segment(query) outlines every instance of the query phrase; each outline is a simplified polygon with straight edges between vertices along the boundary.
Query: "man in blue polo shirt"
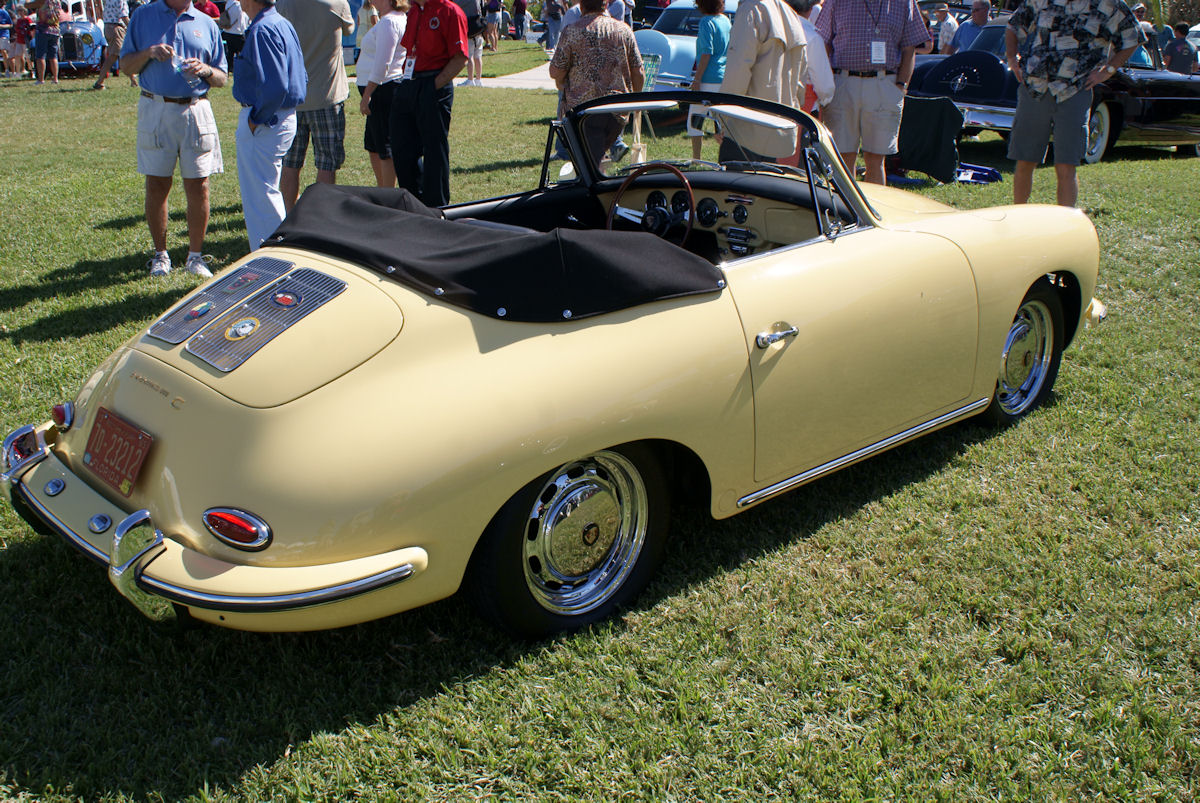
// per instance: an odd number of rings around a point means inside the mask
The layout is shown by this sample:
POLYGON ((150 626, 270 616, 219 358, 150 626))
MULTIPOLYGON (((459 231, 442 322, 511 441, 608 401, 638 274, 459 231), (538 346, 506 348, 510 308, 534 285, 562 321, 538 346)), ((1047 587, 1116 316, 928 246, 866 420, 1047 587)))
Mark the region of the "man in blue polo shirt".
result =
POLYGON ((211 87, 222 87, 227 80, 225 55, 219 29, 212 18, 196 10, 189 0, 156 0, 138 8, 131 17, 121 52, 120 68, 129 77, 140 77, 141 95, 138 108, 137 149, 138 172, 146 177, 145 213, 156 253, 148 264, 152 276, 166 275, 172 269, 166 241, 168 212, 167 202, 177 161, 186 194, 189 249, 185 269, 202 277, 212 276, 201 253, 209 219, 209 175, 224 171, 215 118, 206 95, 211 87))
POLYGON ((241 0, 244 13, 253 20, 245 31, 243 48, 234 61, 232 95, 242 106, 236 135, 238 176, 250 249, 255 250, 274 231, 285 216, 284 198, 280 190, 283 157, 288 152, 297 131, 296 107, 305 101, 308 81, 300 42, 293 26, 274 9, 274 0, 241 0))

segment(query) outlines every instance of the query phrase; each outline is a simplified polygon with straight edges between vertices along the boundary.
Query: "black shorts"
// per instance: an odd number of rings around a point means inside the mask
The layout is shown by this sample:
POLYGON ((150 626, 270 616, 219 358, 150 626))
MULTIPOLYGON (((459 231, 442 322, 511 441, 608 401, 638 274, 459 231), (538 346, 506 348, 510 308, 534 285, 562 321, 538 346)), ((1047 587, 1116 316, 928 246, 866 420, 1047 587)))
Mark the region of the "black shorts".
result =
POLYGON ((391 113, 392 97, 398 82, 393 81, 377 86, 372 94, 370 102, 370 113, 367 118, 364 133, 364 148, 369 152, 374 153, 382 159, 391 159, 389 123, 391 113))

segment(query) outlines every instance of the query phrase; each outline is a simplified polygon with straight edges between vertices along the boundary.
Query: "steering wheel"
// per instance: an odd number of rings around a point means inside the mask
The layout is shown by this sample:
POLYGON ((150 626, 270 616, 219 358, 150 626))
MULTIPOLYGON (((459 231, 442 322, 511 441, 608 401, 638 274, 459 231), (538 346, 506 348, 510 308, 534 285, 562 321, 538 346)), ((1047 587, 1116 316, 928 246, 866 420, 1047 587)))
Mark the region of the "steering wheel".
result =
POLYGON ((685 174, 673 165, 660 162, 650 162, 637 167, 626 177, 617 191, 608 211, 606 229, 612 230, 615 217, 619 214, 622 218, 639 224, 643 230, 665 238, 671 227, 681 223, 685 226, 683 234, 678 244, 683 247, 692 231, 696 208, 693 190, 685 174), (671 173, 679 180, 687 194, 688 208, 680 213, 669 209, 652 209, 644 212, 619 206, 620 199, 637 178, 652 170, 664 170, 671 173))

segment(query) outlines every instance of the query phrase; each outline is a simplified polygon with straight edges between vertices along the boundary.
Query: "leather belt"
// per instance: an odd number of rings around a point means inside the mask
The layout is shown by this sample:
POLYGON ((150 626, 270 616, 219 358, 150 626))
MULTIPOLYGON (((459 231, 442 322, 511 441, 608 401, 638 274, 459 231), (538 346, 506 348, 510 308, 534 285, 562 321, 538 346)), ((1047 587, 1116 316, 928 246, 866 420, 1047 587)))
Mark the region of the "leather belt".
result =
POLYGON ((196 97, 184 97, 180 98, 161 96, 142 90, 140 93, 142 97, 153 99, 159 99, 165 102, 183 105, 191 105, 196 102, 205 98, 207 93, 196 97))
POLYGON ((844 73, 852 77, 878 77, 897 74, 895 70, 849 70, 838 68, 831 70, 835 74, 840 74, 844 73))

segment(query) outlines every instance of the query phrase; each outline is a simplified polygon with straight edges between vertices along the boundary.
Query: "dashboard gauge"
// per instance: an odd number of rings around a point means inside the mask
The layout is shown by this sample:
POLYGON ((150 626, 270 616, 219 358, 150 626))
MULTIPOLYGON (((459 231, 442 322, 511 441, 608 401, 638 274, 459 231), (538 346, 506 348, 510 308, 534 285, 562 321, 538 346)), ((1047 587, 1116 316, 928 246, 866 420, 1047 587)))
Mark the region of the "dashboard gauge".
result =
POLYGON ((698 204, 696 209, 697 217, 699 224, 704 227, 711 227, 716 223, 720 211, 717 202, 711 198, 704 198, 698 204))
POLYGON ((646 205, 647 210, 656 208, 667 209, 667 200, 665 194, 657 190, 652 192, 647 196, 646 205))
POLYGON ((732 216, 735 223, 739 225, 744 224, 748 218, 748 210, 745 206, 738 204, 732 209, 732 216))
POLYGON ((683 190, 679 190, 673 194, 671 201, 671 210, 676 213, 682 213, 688 211, 690 207, 689 196, 687 192, 683 190))

